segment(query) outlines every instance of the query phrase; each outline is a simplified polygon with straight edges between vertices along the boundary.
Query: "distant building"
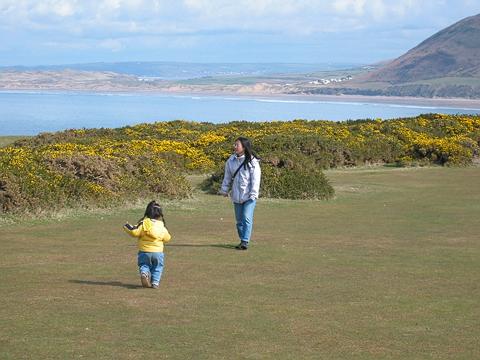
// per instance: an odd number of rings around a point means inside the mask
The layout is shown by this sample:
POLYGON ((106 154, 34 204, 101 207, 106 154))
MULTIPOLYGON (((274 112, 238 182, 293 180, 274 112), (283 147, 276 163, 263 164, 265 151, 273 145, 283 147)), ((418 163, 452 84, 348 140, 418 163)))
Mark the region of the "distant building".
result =
POLYGON ((349 75, 347 75, 347 76, 339 78, 321 79, 311 81, 307 82, 310 84, 317 85, 326 85, 332 83, 339 83, 345 81, 347 81, 353 79, 353 76, 349 75))

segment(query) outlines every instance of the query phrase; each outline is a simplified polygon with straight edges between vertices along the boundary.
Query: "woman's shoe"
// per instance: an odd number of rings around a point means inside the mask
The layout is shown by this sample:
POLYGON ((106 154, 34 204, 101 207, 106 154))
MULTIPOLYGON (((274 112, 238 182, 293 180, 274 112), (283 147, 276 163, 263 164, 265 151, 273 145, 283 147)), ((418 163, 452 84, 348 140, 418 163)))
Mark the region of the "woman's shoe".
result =
POLYGON ((240 244, 235 247, 236 249, 241 250, 247 250, 248 248, 248 242, 242 241, 240 244))

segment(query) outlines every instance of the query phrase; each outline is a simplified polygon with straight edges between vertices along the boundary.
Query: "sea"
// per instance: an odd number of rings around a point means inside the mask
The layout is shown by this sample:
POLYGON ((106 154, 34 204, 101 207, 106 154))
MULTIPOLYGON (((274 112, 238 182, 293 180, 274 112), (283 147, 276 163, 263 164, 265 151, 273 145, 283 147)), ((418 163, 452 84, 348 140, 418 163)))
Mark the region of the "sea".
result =
POLYGON ((385 119, 414 116, 427 113, 464 114, 480 114, 480 109, 448 107, 441 107, 386 103, 331 101, 315 99, 280 98, 255 96, 195 95, 182 95, 142 93, 105 93, 33 91, 1 91, 0 96, 0 136, 23 135, 34 135, 44 132, 51 132, 77 128, 108 128, 160 121, 185 120, 201 122, 224 123, 235 121, 283 121, 297 119, 342 121, 352 119, 371 119, 380 118, 385 119))

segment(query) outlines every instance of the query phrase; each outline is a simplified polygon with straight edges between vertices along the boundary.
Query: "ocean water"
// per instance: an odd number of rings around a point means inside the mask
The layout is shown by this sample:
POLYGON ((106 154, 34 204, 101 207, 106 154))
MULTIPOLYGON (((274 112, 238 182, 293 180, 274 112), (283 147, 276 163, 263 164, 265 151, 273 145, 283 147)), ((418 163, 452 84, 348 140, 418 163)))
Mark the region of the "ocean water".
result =
POLYGON ((265 98, 259 97, 212 96, 123 93, 25 92, 0 92, 0 135, 34 135, 38 133, 78 128, 118 127, 146 122, 165 121, 178 119, 217 123, 227 122, 236 120, 261 121, 302 119, 317 120, 331 120, 338 121, 350 119, 381 118, 385 119, 411 116, 434 112, 453 114, 480 114, 480 109, 469 109, 393 104, 307 100, 265 98))

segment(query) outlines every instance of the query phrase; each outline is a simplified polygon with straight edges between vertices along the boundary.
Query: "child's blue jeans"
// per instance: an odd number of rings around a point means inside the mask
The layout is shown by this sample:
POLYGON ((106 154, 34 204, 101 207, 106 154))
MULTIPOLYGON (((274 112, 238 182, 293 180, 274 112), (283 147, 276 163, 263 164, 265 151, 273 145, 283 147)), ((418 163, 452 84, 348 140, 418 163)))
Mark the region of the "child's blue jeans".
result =
POLYGON ((239 203, 234 203, 235 214, 236 220, 236 225, 238 234, 241 241, 248 242, 250 241, 253 225, 253 218, 256 200, 251 199, 241 204, 239 203))
POLYGON ((159 284, 161 276, 163 271, 164 263, 164 252, 146 252, 138 251, 138 264, 140 273, 151 273, 151 280, 152 284, 159 284))

